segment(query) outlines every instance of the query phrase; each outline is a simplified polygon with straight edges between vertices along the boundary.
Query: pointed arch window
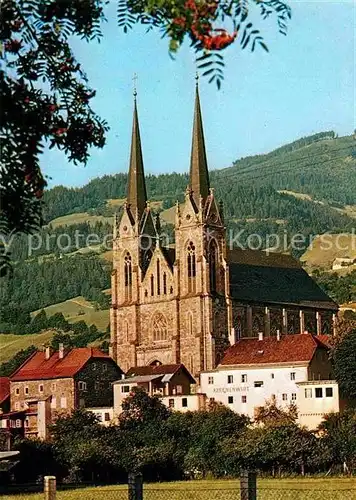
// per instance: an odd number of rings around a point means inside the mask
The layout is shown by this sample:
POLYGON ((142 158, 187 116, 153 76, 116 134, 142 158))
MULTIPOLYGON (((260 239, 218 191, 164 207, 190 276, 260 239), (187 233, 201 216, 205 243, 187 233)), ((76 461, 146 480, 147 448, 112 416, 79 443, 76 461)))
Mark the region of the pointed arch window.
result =
POLYGON ((188 291, 190 292, 195 290, 196 265, 196 258, 195 247, 193 243, 194 242, 190 242, 187 249, 187 256, 188 278, 188 291))
POLYGON ((160 295, 161 289, 160 269, 160 261, 158 258, 157 261, 156 265, 157 271, 157 295, 160 295))
POLYGON ((152 324, 153 340, 156 341, 162 341, 167 340, 168 336, 168 326, 167 321, 165 317, 162 313, 155 313, 152 319, 152 324))
POLYGON ((150 281, 151 295, 152 297, 154 294, 154 278, 153 273, 150 277, 150 281))
POLYGON ((217 264, 218 260, 217 253, 217 246, 215 240, 212 240, 209 247, 209 274, 210 288, 210 292, 213 293, 217 291, 217 264))
POLYGON ((252 333, 254 337, 258 337, 259 332, 263 332, 262 323, 261 319, 257 316, 255 316, 253 320, 252 327, 252 333))
POLYGON ((125 299, 127 300, 131 300, 132 294, 132 261, 131 256, 129 252, 128 251, 125 255, 124 260, 124 275, 125 295, 125 299))
POLYGON ((167 293, 167 276, 165 272, 163 275, 163 294, 166 295, 167 293))

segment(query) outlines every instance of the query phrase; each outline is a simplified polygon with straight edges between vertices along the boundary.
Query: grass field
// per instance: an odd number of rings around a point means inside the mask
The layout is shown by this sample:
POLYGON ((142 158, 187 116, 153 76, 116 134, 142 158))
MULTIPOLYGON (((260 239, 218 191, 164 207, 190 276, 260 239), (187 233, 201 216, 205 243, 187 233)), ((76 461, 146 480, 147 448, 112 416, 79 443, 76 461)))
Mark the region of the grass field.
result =
MULTIPOLYGON (((340 479, 336 478, 306 479, 283 479, 279 480, 267 479, 258 480, 258 500, 356 500, 356 479, 340 479)), ((204 480, 198 481, 145 484, 143 499, 149 500, 236 500, 240 498, 238 480, 204 480)), ((57 500, 127 500, 127 485, 92 488, 76 489, 68 491, 58 491, 57 500)), ((19 500, 25 498, 31 500, 43 500, 43 494, 28 494, 21 495, 4 495, 2 500, 19 500)))
MULTIPOLYGON (((89 325, 94 324, 99 328, 97 329, 104 331, 109 323, 109 310, 100 310, 96 311, 93 305, 81 296, 79 296, 72 299, 59 303, 48 306, 44 309, 49 317, 50 316, 60 311, 68 321, 72 323, 83 320, 89 325)), ((32 315, 34 315, 40 311, 33 311, 32 315)))
POLYGON ((61 226, 76 224, 87 222, 93 224, 96 222, 107 222, 113 225, 113 217, 98 216, 94 215, 90 215, 85 212, 80 213, 76 213, 56 218, 51 221, 50 225, 54 228, 61 226))
POLYGON ((10 359, 20 350, 25 349, 31 345, 36 345, 34 346, 39 347, 43 344, 47 343, 51 338, 54 332, 48 331, 42 333, 30 335, 0 334, 0 363, 1 363, 10 359))
POLYGON ((314 239, 311 245, 303 255, 300 260, 310 267, 321 267, 326 269, 330 269, 335 258, 342 257, 356 258, 356 235, 346 233, 344 234, 331 234, 319 236, 314 239))
MULTIPOLYGON (((95 324, 100 331, 105 331, 110 321, 110 314, 108 309, 100 310, 96 310, 92 304, 81 296, 63 302, 48 306, 44 308, 48 317, 60 311, 70 323, 74 323, 83 320, 89 325, 95 324)), ((0 363, 9 360, 19 351, 33 345, 39 347, 50 341, 53 334, 52 330, 35 334, 25 335, 3 334, 0 333, 0 363)), ((31 313, 32 316, 36 315, 40 310, 31 313)))

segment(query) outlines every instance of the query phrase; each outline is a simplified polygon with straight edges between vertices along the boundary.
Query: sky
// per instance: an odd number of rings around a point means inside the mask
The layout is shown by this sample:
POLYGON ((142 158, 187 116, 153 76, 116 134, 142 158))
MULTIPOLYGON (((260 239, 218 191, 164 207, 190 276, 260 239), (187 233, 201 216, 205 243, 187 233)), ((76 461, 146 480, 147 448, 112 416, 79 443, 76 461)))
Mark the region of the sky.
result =
MULTIPOLYGON (((260 29, 269 48, 269 53, 256 49, 253 54, 236 43, 224 51, 225 60, 224 81, 220 90, 206 78, 200 77, 199 84, 209 170, 227 167, 236 159, 270 151, 277 147, 307 135, 326 130, 333 130, 340 135, 350 135, 355 127, 356 52, 355 35, 356 5, 353 0, 329 1, 309 1, 295 0, 289 2, 292 8, 292 16, 286 37, 278 33, 277 23, 272 19, 264 21, 256 16, 255 27, 260 29)), ((168 56, 168 39, 162 39, 159 32, 146 33, 138 26, 126 35, 117 27, 116 0, 111 0, 107 9, 108 22, 103 26, 103 38, 101 43, 74 40, 72 48, 98 94, 91 101, 93 108, 110 126, 106 146, 101 150, 92 149, 87 166, 77 166, 67 161, 63 153, 52 150, 45 152, 41 160, 43 171, 49 178, 49 185, 82 186, 95 177, 127 171, 128 167, 133 107, 133 74, 137 74, 137 99, 144 161, 146 173, 186 172, 189 168, 196 68, 195 55, 187 42, 179 51, 174 61, 168 56)))

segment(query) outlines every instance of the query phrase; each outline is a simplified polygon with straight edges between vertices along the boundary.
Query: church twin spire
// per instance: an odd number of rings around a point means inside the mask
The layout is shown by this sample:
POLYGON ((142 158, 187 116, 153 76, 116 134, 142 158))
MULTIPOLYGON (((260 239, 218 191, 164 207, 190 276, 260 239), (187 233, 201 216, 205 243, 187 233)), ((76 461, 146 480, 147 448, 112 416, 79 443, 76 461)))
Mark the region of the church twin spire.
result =
POLYGON ((144 173, 144 167, 138 118, 136 98, 136 91, 134 94, 134 108, 131 145, 130 162, 128 180, 128 191, 127 202, 132 215, 135 220, 140 220, 146 207, 147 201, 147 194, 144 173))
MULTIPOLYGON (((197 208, 199 207, 201 198, 205 202, 209 194, 210 187, 204 137, 203 126, 199 94, 198 83, 197 81, 196 88, 193 129, 191 154, 189 187, 192 197, 197 208)), ((131 147, 129 172, 128 179, 128 191, 127 202, 132 216, 135 221, 140 221, 147 205, 147 194, 144 173, 143 159, 140 134, 136 98, 136 90, 134 93, 134 108, 131 147)))

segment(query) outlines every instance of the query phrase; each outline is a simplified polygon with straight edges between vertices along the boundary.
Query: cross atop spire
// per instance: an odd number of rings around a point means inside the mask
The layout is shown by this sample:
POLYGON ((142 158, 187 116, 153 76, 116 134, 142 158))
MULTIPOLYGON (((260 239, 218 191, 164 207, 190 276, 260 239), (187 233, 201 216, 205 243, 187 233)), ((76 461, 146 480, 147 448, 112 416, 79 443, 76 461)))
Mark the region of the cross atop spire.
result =
POLYGON ((146 206, 147 199, 147 195, 144 174, 144 169, 142 152, 140 134, 136 98, 136 89, 134 92, 134 108, 131 147, 128 183, 128 193, 127 200, 131 213, 135 220, 137 215, 139 221, 140 220, 146 206))
POLYGON ((209 178, 206 154, 204 136, 202 119, 200 103, 198 81, 199 78, 197 74, 196 79, 196 90, 194 116, 191 156, 190 173, 190 187, 193 192, 192 195, 197 208, 199 206, 200 198, 202 196, 204 203, 209 193, 209 178))

